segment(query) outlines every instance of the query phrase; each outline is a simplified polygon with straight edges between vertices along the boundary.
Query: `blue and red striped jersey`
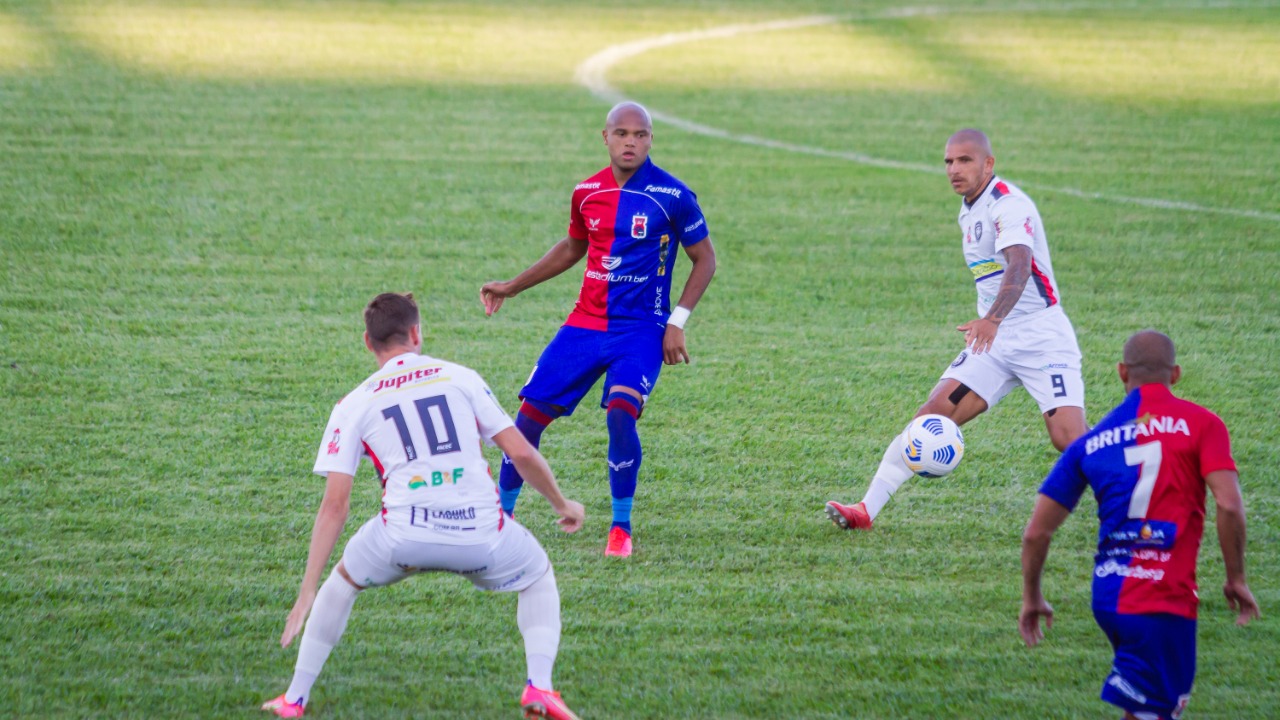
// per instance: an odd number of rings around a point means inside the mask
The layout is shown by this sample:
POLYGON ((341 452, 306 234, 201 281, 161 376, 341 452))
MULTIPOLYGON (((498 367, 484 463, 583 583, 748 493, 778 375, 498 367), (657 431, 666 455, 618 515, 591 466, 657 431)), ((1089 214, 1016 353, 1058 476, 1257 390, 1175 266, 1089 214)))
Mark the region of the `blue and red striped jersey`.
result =
POLYGON ((670 310, 671 278, 676 256, 675 245, 690 246, 708 237, 707 225, 694 193, 686 185, 648 160, 619 188, 609 166, 577 185, 573 193, 568 236, 589 242, 583 284, 576 304, 566 321, 567 326, 606 331, 614 324, 640 320, 665 325, 670 310))
POLYGON ((1175 397, 1167 386, 1150 383, 1132 391, 1121 404, 1064 452, 1039 491, 1073 511, 1086 486, 1092 487, 1097 502, 1100 526, 1093 578, 1093 606, 1097 609, 1126 614, 1169 613, 1194 619, 1197 614, 1196 562, 1203 534, 1206 491, 1205 478, 1210 472, 1236 469, 1225 424, 1216 414, 1194 403, 1175 397))

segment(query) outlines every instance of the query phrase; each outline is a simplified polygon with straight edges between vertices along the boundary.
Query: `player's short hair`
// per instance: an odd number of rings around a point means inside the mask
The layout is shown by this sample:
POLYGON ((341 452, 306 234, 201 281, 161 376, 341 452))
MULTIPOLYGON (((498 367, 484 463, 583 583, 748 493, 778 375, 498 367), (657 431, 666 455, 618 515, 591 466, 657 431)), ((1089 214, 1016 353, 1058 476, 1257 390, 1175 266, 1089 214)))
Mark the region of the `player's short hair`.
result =
POLYGON ((364 310, 364 320, 370 343, 375 351, 381 351, 391 346, 408 343, 410 329, 419 324, 420 318, 418 307, 411 293, 382 293, 375 297, 364 310))
POLYGON ((1173 341, 1165 333, 1152 329, 1146 329, 1133 334, 1124 345, 1122 362, 1129 367, 1130 376, 1145 382, 1167 382, 1176 365, 1176 351, 1173 341))

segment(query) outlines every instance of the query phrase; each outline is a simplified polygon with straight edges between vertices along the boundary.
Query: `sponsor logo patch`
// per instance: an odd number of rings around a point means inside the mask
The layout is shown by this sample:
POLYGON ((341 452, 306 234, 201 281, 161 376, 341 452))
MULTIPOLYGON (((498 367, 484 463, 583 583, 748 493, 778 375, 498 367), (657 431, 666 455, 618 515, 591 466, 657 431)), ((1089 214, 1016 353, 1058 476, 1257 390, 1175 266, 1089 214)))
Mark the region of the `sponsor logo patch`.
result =
POLYGON ((366 387, 370 389, 375 393, 387 389, 398 389, 408 383, 416 383, 420 381, 435 380, 443 368, 437 367, 431 367, 408 371, 403 374, 378 380, 376 385, 371 381, 366 387))
POLYGON ((620 264, 622 260, 621 256, 603 256, 601 260, 602 266, 607 270, 611 271, 617 268, 620 264))
POLYGON ((327 446, 327 455, 333 455, 340 453, 340 429, 335 429, 331 439, 327 446))
POLYGON ((602 186, 600 182, 583 182, 575 186, 575 190, 592 189, 598 189, 602 186))
POLYGON ((999 263, 992 259, 984 259, 969 263, 969 268, 976 282, 998 275, 1003 274, 1003 269, 999 263))
POLYGON ((645 189, 646 192, 656 192, 671 195, 678 198, 682 195, 680 189, 652 185, 648 185, 645 189))
POLYGON ((1166 416, 1159 418, 1148 415, 1137 419, 1132 423, 1102 431, 1086 440, 1086 454, 1090 454, 1105 447, 1131 441, 1136 438, 1149 437, 1158 434, 1181 434, 1190 437, 1189 426, 1185 419, 1166 416))
POLYGON ((631 283, 641 283, 646 282, 650 277, 646 275, 620 275, 610 272, 604 272, 592 270, 587 270, 584 276, 588 279, 613 283, 618 283, 622 282, 631 283))

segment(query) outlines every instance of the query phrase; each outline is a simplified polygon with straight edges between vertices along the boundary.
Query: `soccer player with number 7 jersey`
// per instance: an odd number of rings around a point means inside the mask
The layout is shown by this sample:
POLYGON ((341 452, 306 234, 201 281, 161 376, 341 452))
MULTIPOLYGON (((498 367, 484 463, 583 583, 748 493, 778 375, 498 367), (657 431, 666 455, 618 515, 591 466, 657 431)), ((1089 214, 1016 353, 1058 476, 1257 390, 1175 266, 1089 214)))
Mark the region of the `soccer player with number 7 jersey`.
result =
POLYGON ((1097 500, 1100 525, 1092 588, 1094 617, 1113 645, 1115 657, 1100 697, 1124 709, 1127 720, 1179 719, 1190 698, 1195 671, 1198 598, 1195 571, 1205 517, 1206 485, 1215 498, 1217 531, 1227 575, 1223 593, 1242 626, 1261 614, 1245 578, 1245 512, 1227 429, 1219 416, 1196 404, 1173 396, 1171 388, 1181 376, 1171 339, 1149 329, 1135 334, 1127 341, 1118 370, 1129 396, 1114 410, 1066 450, 1044 482, 1022 541, 1024 591, 1018 629, 1029 647, 1042 641, 1041 618, 1052 626, 1053 610, 1042 595, 1041 579, 1052 536, 1090 486, 1097 500))
POLYGON ((526 718, 578 719, 552 689, 551 678, 561 632, 560 603, 556 578, 544 549, 528 530, 501 512, 497 492, 480 443, 495 443, 554 508, 563 531, 576 532, 583 522, 583 505, 564 498, 546 461, 523 437, 477 373, 462 366, 423 354, 419 310, 411 295, 383 293, 365 308, 365 345, 375 356, 379 369, 334 406, 317 458, 315 472, 327 478, 324 496, 315 521, 304 577, 280 641, 287 647, 305 625, 292 681, 286 692, 261 706, 279 717, 302 718, 313 685, 329 655, 342 636, 358 593, 369 587, 391 585, 420 572, 447 572, 467 578, 477 589, 518 593, 517 624, 523 637, 528 675, 521 702, 526 718), (319 580, 346 522, 354 475, 363 457, 369 457, 383 486, 382 509, 352 536, 332 573, 317 592, 319 580))

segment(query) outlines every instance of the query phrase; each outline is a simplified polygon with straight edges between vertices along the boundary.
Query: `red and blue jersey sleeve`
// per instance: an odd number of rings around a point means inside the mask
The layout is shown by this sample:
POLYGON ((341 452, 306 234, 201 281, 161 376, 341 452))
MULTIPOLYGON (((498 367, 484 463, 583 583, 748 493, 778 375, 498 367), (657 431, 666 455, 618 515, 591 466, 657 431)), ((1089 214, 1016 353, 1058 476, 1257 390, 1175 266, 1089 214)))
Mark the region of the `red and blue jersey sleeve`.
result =
POLYGON ((686 191, 678 201, 673 209, 672 223, 682 246, 686 247, 696 244, 709 236, 709 230, 704 216, 699 205, 695 194, 685 188, 686 191))
POLYGON ((1079 501, 1089 484, 1080 467, 1081 446, 1077 443, 1070 446, 1059 458, 1041 486, 1039 492, 1059 503, 1070 511, 1074 511, 1079 501))
POLYGON ((1224 470, 1235 471, 1237 468, 1231 452, 1229 434, 1224 422, 1215 413, 1204 411, 1199 436, 1199 471, 1202 478, 1213 472, 1224 470))

